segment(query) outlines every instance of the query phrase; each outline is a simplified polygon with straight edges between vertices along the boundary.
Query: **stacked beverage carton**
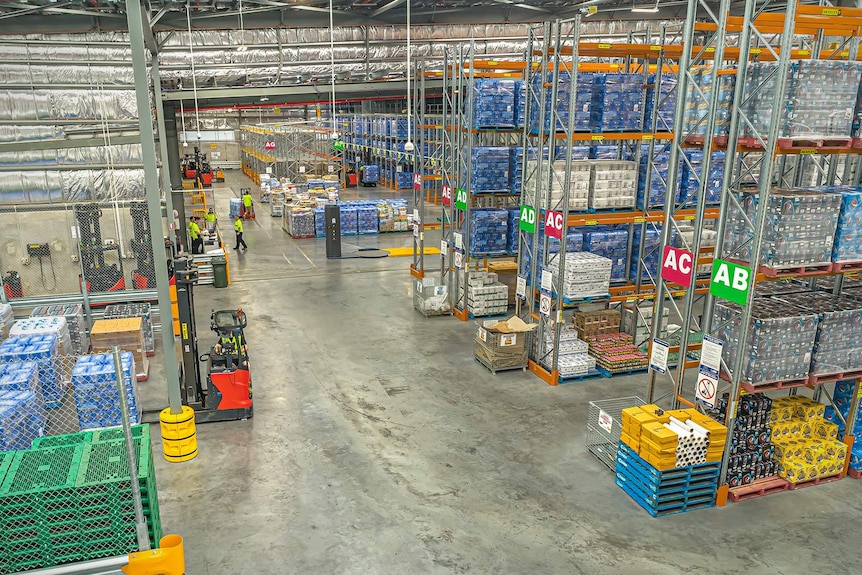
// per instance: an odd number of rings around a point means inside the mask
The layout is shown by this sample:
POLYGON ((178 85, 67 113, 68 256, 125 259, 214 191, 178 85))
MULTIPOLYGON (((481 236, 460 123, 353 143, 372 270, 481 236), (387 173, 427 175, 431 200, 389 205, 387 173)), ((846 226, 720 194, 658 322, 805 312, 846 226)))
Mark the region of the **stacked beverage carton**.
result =
MULTIPOLYGON (((554 95, 551 88, 547 88, 544 105, 545 113, 544 131, 566 131, 569 121, 569 113, 572 87, 571 82, 571 75, 567 72, 560 72, 558 80, 558 89, 554 95), (556 109, 558 116, 555 126, 551 127, 551 109, 556 109)), ((573 123, 575 131, 589 131, 591 127, 591 112, 593 97, 593 86, 596 74, 580 72, 577 76, 575 99, 573 110, 575 116, 573 123)), ((536 98, 531 96, 535 100, 531 102, 530 128, 531 132, 539 132, 540 105, 536 98)), ((532 81, 532 92, 537 95, 541 93, 543 83, 549 86, 552 82, 552 76, 549 72, 544 78, 541 74, 534 75, 532 81)))
MULTIPOLYGON (((586 252, 565 253, 565 265, 563 281, 563 290, 562 297, 568 299, 578 299, 590 297, 599 297, 608 295, 609 291, 612 263, 610 259, 599 256, 586 252)), ((547 269, 555 275, 555 283, 559 270, 559 256, 549 262, 547 269)))
POLYGON ((660 132, 672 132, 676 101, 677 75, 663 72, 660 77, 660 86, 656 86, 659 78, 657 74, 653 73, 648 76, 645 109, 645 131, 652 131, 652 116, 658 99, 658 106, 657 121, 655 131, 660 132), (655 97, 658 87, 658 98, 655 97))
MULTIPOLYGON (((775 447, 772 442, 771 427, 773 421, 772 401, 768 396, 761 394, 741 395, 736 412, 737 421, 731 436, 730 458, 728 464, 727 483, 731 488, 750 484, 755 481, 776 475, 778 471, 778 463, 774 459, 775 447)), ((728 404, 729 394, 725 394, 718 402, 717 410, 721 415, 721 420, 725 419, 728 404)))
POLYGON ((378 224, 378 211, 375 205, 372 204, 356 205, 357 221, 357 230, 360 235, 375 234, 379 233, 378 224))
POLYGON ((589 207, 595 209, 620 208, 631 208, 635 206, 637 190, 637 163, 628 161, 592 160, 590 166, 589 207))
POLYGON ((37 394, 29 389, 19 390, 7 389, 0 379, 0 453, 9 451, 27 449, 34 439, 44 434, 45 426, 45 416, 42 405, 37 394))
POLYGON ((852 186, 825 186, 818 188, 809 188, 813 190, 821 190, 827 193, 833 193, 841 197, 841 204, 832 252, 832 262, 853 262, 862 261, 862 187, 852 186))
POLYGON ((325 225, 326 225, 325 214, 325 208, 311 208, 314 214, 315 236, 321 238, 326 236, 325 225))
POLYGON ((87 353, 89 349, 89 338, 87 330, 87 324, 84 315, 84 310, 82 304, 69 304, 65 305, 52 305, 40 306, 34 309, 30 315, 31 318, 60 316, 65 317, 71 342, 72 353, 76 355, 82 355, 87 353))
POLYGON ((656 143, 653 152, 653 160, 651 170, 650 165, 649 146, 645 145, 641 146, 641 155, 639 161, 637 188, 637 207, 642 208, 648 208, 664 206, 665 200, 666 184, 668 176, 668 166, 670 155, 670 146, 656 143), (649 190, 647 198, 647 188, 649 184, 649 190))
POLYGON ((514 123, 516 128, 523 128, 526 121, 525 115, 526 111, 527 85, 525 82, 519 80, 514 82, 514 91, 515 95, 514 102, 514 123))
POLYGON ((57 336, 54 334, 43 335, 12 336, 0 344, 0 363, 9 364, 19 364, 23 362, 33 362, 37 364, 40 393, 44 407, 53 409, 61 406, 65 390, 63 357, 61 357, 57 336))
POLYGON ((501 146, 478 146, 471 149, 470 179, 471 193, 508 192, 511 188, 511 183, 509 175, 510 148, 501 146))
MULTIPOLYGON (((858 396, 854 397, 855 380, 843 380, 836 382, 832 396, 834 405, 826 406, 824 413, 824 419, 835 424, 838 429, 838 437, 842 439, 848 432, 845 423, 849 417, 851 408, 855 400, 858 412, 862 412, 862 397, 858 396)), ((849 468, 856 471, 862 470, 862 442, 856 441, 848 455, 850 459, 849 468)), ((856 438, 862 436, 862 417, 857 417, 854 428, 848 431, 856 438)))
MULTIPOLYGON (((841 196, 811 190, 779 190, 773 190, 768 199, 767 220, 763 233, 763 244, 759 260, 761 264, 773 267, 815 265, 831 262, 833 245, 841 203, 841 196)), ((755 192, 742 193, 741 205, 747 220, 735 203, 731 204, 724 242, 725 251, 739 254, 739 258, 747 262, 758 261, 751 252, 753 231, 748 222, 755 221, 759 195, 755 192)))
POLYGON ((340 228, 342 236, 354 236, 358 234, 358 216, 356 207, 348 205, 339 205, 340 219, 340 228))
POLYGON ((612 261, 611 275, 610 279, 612 282, 619 281, 625 281, 627 269, 628 249, 628 243, 629 235, 627 227, 623 229, 617 229, 607 226, 599 228, 584 228, 583 239, 583 250, 587 252, 607 258, 612 261))
POLYGON ((65 317, 32 317, 16 321, 10 330, 10 337, 15 336, 46 335, 56 335, 61 355, 75 355, 75 349, 72 344, 67 321, 65 317))
POLYGON ((718 99, 715 114, 715 125, 714 136, 726 136, 729 129, 732 102, 734 97, 735 75, 731 73, 722 73, 720 70, 715 83, 712 76, 713 72, 713 66, 703 66, 692 69, 693 82, 688 87, 686 95, 686 104, 683 121, 683 129, 685 133, 704 136, 706 132, 706 122, 702 120, 707 114, 711 97, 714 89, 718 89, 718 99))
POLYGON ((781 295, 779 299, 802 309, 817 313, 819 318, 816 341, 813 350, 810 373, 816 375, 840 373, 862 369, 862 301, 851 297, 837 296, 823 292, 809 292, 781 295))
POLYGON ((473 112, 473 128, 510 128, 515 126, 515 113, 516 81, 504 79, 476 79, 473 84, 472 98, 473 112))
MULTIPOLYGON (((578 332, 571 324, 560 324, 560 334, 557 347, 558 361, 557 369, 561 377, 573 377, 587 375, 595 370, 595 359, 588 354, 588 344, 579 338, 578 332)), ((545 368, 552 370, 554 344, 554 330, 555 326, 552 322, 545 320, 544 340, 541 347, 540 362, 545 368)))
POLYGON ((507 223, 506 246, 506 252, 510 255, 516 255, 518 252, 519 232, 520 212, 519 206, 509 206, 507 209, 507 223))
POLYGON ((11 305, 4 303, 0 303, 0 341, 4 340, 9 337, 10 331, 14 323, 14 313, 11 305))
MULTIPOLYGON (((568 210, 573 211, 587 211, 589 204, 591 173, 591 165, 589 161, 573 161, 569 175, 569 193, 568 210)), ((548 196, 543 191, 541 198, 543 209, 564 209, 560 204, 564 195, 566 167, 566 161, 556 160, 553 164, 553 170, 550 175, 551 181, 551 201, 550 206, 544 205, 548 196)), ((537 163, 530 158, 527 163, 527 177, 526 186, 530 189, 536 185, 534 181, 536 174, 537 163)), ((542 174, 542 181, 547 181, 548 174, 542 174)))
POLYGON ((508 309, 508 286, 499 282, 497 274, 484 271, 471 271, 466 285, 461 285, 461 297, 466 286, 467 303, 467 311, 475 317, 496 315, 506 313, 508 309))
MULTIPOLYGON (((780 111, 779 138, 850 138, 862 74, 862 64, 843 60, 812 60, 793 61, 790 65, 780 111)), ((744 112, 751 123, 744 123, 743 137, 754 137, 757 132, 764 134, 768 132, 773 114, 772 106, 778 80, 776 62, 754 62, 747 71, 744 112)))
POLYGON ((470 211, 469 243, 471 256, 501 256, 507 254, 507 239, 509 220, 509 211, 505 209, 492 209, 476 208, 470 211))
MULTIPOLYGON (((644 75, 636 73, 601 73, 595 75, 591 100, 591 107, 590 128, 596 132, 619 131, 640 131, 642 127, 642 98, 644 87, 644 75)), ((582 80, 579 74, 578 83, 582 80)))
POLYGON ((743 354, 743 364, 739 380, 757 386, 780 382, 807 379, 809 372, 818 327, 819 317, 817 313, 798 308, 783 301, 766 298, 756 298, 752 306, 750 325, 741 325, 742 307, 734 303, 718 301, 715 307, 713 325, 720 326, 716 336, 725 342, 723 348, 723 358, 726 365, 733 368, 738 354, 743 354), (741 329, 747 329, 749 333, 744 350, 738 349, 741 329))
POLYGON ((695 205, 697 200, 697 193, 699 189, 701 179, 705 178, 707 182, 705 194, 705 204, 716 204, 720 202, 722 190, 726 152, 720 150, 712 151, 711 158, 708 168, 704 174, 703 159, 703 153, 698 150, 685 150, 686 161, 682 161, 680 185, 677 202, 681 203, 685 201, 687 205, 695 205))
POLYGON ((143 331, 143 318, 139 317, 130 318, 106 319, 95 321, 91 333, 92 348, 94 353, 110 353, 115 345, 133 354, 134 362, 134 367, 138 370, 136 374, 138 381, 144 381, 148 378, 149 362, 146 352, 145 337, 143 331))
MULTIPOLYGON (((635 225, 633 233, 633 246, 637 246, 641 245, 641 238, 643 235, 643 266, 641 270, 641 282, 653 283, 657 277, 661 255, 661 226, 654 224, 647 224, 644 226, 635 225)), ((637 281, 637 276, 639 267, 638 255, 636 250, 634 250, 629 265, 629 280, 633 282, 637 281)))
MULTIPOLYGON (((690 249, 694 242, 694 228, 688 223, 679 223, 676 227, 677 236, 673 244, 677 247, 685 249, 690 249)), ((715 247, 717 242, 717 231, 710 229, 701 229, 701 248, 715 247)), ((697 275, 710 275, 712 268, 712 263, 705 263, 697 265, 696 272, 697 275)))
MULTIPOLYGON (((103 354, 83 356, 78 359, 72 374, 72 383, 80 428, 84 430, 123 425, 120 395, 116 379, 116 373, 113 354, 103 354)), ((141 422, 142 408, 138 396, 133 353, 123 351, 121 355, 122 372, 129 419, 134 424, 141 422)))
POLYGON ((114 304, 106 306, 104 314, 104 319, 114 319, 140 317, 142 321, 142 328, 144 332, 145 342, 145 348, 148 356, 153 356, 155 353, 155 343, 152 316, 151 303, 143 303, 119 304, 114 304))

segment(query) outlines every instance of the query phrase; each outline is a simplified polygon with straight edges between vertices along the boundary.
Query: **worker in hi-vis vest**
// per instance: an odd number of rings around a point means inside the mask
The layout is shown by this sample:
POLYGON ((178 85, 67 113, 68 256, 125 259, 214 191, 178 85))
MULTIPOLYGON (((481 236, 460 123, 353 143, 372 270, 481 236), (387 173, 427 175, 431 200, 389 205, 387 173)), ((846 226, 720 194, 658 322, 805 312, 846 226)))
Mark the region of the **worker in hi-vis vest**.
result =
POLYGON ((242 219, 240 215, 236 215, 234 226, 235 231, 236 235, 236 243, 235 250, 239 250, 241 244, 244 250, 248 248, 243 238, 243 224, 242 219))
POLYGON ((191 248, 192 254, 198 254, 203 252, 203 241, 201 237, 201 231, 197 222, 199 218, 192 216, 189 220, 188 228, 189 236, 191 240, 191 248))

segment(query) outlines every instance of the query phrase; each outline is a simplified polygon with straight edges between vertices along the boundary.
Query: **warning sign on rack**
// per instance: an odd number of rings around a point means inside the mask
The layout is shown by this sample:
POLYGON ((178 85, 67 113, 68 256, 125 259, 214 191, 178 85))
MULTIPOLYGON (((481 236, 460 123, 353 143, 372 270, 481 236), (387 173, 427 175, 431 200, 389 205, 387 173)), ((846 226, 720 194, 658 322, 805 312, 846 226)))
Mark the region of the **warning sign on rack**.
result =
POLYGON ((705 335, 702 345, 695 399, 699 403, 709 408, 715 408, 717 400, 717 395, 720 366, 723 348, 723 341, 708 335, 705 335))
POLYGON ((543 292, 540 296, 540 314, 546 317, 550 317, 551 313, 551 298, 549 294, 543 292))

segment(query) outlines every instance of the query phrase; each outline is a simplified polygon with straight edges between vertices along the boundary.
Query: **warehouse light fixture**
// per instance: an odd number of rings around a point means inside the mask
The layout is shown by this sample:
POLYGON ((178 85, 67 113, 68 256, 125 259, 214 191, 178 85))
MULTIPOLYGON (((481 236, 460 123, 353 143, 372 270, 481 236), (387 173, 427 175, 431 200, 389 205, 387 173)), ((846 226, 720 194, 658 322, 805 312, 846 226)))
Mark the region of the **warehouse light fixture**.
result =
POLYGON ((638 13, 657 13, 659 10, 659 0, 657 0, 654 6, 631 6, 631 12, 638 13))
POLYGON ((239 0, 238 8, 239 10, 240 37, 240 44, 235 51, 239 52, 246 52, 248 47, 245 47, 243 11, 242 0, 239 0))

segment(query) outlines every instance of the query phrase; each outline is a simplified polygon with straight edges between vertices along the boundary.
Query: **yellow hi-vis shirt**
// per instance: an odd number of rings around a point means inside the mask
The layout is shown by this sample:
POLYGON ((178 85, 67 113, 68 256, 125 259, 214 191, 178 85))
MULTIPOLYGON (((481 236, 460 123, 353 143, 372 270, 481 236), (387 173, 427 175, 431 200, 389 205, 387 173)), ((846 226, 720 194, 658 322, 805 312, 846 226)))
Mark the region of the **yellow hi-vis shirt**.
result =
POLYGON ((252 196, 249 194, 244 194, 242 198, 243 204, 246 208, 250 208, 252 205, 252 196))
POLYGON ((241 219, 236 219, 234 224, 234 228, 237 233, 243 233, 243 224, 241 219))
POLYGON ((214 213, 209 213, 209 212, 205 214, 205 220, 210 223, 214 223, 216 220, 216 214, 214 213))
POLYGON ((201 231, 197 223, 193 222, 189 222, 188 228, 189 234, 191 239, 194 240, 198 239, 201 231))

